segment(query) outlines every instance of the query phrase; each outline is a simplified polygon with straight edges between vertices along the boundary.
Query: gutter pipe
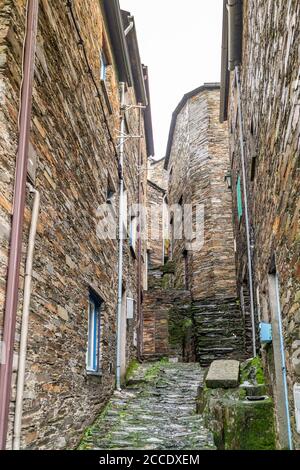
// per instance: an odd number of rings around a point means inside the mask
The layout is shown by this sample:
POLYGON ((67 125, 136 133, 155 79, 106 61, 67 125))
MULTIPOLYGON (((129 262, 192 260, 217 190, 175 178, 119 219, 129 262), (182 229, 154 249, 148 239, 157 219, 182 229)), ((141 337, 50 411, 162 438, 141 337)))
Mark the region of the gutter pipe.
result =
POLYGON ((19 279, 25 202, 29 141, 32 106, 32 95, 34 75, 35 58, 38 18, 39 0, 28 0, 25 38, 24 49, 23 79, 21 91, 21 97, 19 127, 19 142, 16 166, 12 223, 9 258, 8 265, 8 276, 6 288, 6 300, 5 307, 0 376, 0 449, 5 449, 6 445, 10 399, 11 399, 11 387, 14 347, 18 301, 19 279))
POLYGON ((28 245, 28 249, 25 272, 24 294, 21 332, 19 358, 17 384, 15 415, 14 427, 13 450, 19 450, 20 448, 22 418, 25 374, 28 332, 30 307, 32 276, 33 258, 39 212, 40 204, 40 193, 28 184, 30 192, 34 194, 34 199, 32 213, 31 224, 28 245))
POLYGON ((141 193, 141 185, 142 163, 142 107, 139 103, 139 135, 138 164, 138 212, 139 210, 138 219, 138 273, 137 280, 138 284, 137 289, 137 306, 138 322, 137 326, 138 336, 138 359, 141 360, 143 344, 143 328, 142 309, 141 300, 142 290, 141 286, 142 278, 142 269, 141 265, 142 247, 142 211, 141 204, 142 200, 141 193))
POLYGON ((116 369, 116 386, 117 390, 121 390, 121 343, 122 311, 123 271, 124 231, 124 183, 123 166, 124 160, 125 138, 125 82, 120 83, 121 107, 121 119, 120 130, 119 153, 119 171, 120 175, 119 192, 119 249, 118 272, 118 295, 117 318, 117 346, 116 369))
POLYGON ((282 369, 282 373, 283 385, 285 408, 287 423, 288 442, 289 450, 293 450, 293 446, 291 426, 291 422, 289 409, 288 394, 287 376, 286 365, 286 359, 284 345, 283 331, 281 314, 281 310, 279 288, 279 282, 278 275, 276 272, 275 276, 276 290, 276 295, 277 315, 280 344, 281 363, 282 369))
POLYGON ((241 0, 228 0, 227 6, 228 16, 228 62, 230 71, 234 71, 236 65, 240 64, 242 59, 242 45, 243 23, 243 6, 241 0))
POLYGON ((252 326, 252 339, 253 357, 257 357, 256 344, 256 331, 255 320, 254 297, 253 278, 251 249, 250 228, 249 216, 248 199, 247 182, 245 162, 244 134, 243 127, 242 109, 241 94, 241 87, 239 69, 238 64, 235 68, 235 73, 237 89, 238 105, 238 112, 240 145, 241 159, 242 169, 243 191, 244 198, 245 218, 246 230, 247 246, 248 268, 250 299, 251 322, 252 326))
POLYGON ((163 243, 162 254, 162 265, 164 265, 165 255, 165 207, 167 196, 167 194, 165 194, 163 198, 162 217, 162 239, 163 243))

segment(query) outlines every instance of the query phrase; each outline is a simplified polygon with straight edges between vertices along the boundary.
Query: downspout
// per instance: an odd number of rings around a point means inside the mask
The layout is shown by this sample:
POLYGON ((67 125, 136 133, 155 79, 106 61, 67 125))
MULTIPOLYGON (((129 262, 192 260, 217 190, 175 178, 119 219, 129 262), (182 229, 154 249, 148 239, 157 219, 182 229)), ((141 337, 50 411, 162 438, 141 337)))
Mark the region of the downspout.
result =
POLYGON ((17 383, 14 429, 13 446, 13 450, 20 450, 20 445, 22 418, 23 402, 26 361, 27 344, 30 308, 31 290, 32 277, 33 257, 37 227, 40 203, 40 193, 29 184, 30 193, 34 193, 34 199, 32 213, 31 224, 29 236, 27 256, 25 272, 24 292, 22 320, 19 357, 17 383))
POLYGON ((278 325, 280 344, 281 363, 282 369, 282 374, 284 393, 285 409, 287 422, 288 442, 289 446, 289 450, 293 450, 293 446, 291 426, 291 422, 289 409, 288 394, 287 376, 286 367, 286 359, 284 345, 283 329, 282 325, 281 308, 280 300, 279 283, 278 275, 276 272, 275 277, 276 289, 276 305, 278 325))
POLYGON ((140 360, 142 355, 143 333, 142 309, 141 304, 141 299, 142 289, 141 291, 142 273, 141 259, 142 253, 142 211, 141 204, 142 200, 141 193, 141 185, 142 163, 142 108, 139 103, 139 135, 138 164, 138 212, 139 210, 138 219, 138 232, 137 230, 138 238, 138 271, 137 280, 138 284, 137 289, 137 314, 138 320, 137 324, 138 340, 138 359, 140 360))
POLYGON ((254 297, 253 277, 251 248, 250 227, 249 216, 248 199, 247 182, 245 162, 244 134, 243 127, 241 93, 239 67, 237 64, 235 67, 235 73, 237 89, 238 105, 238 111, 239 129, 241 160, 242 169, 243 191, 244 199, 245 217, 246 231, 247 247, 248 269, 250 300, 251 323, 252 325, 252 339, 253 357, 257 357, 256 344, 256 331, 255 320, 254 297))
POLYGON ((124 185, 123 164, 124 160, 125 138, 125 83, 120 83, 121 115, 120 133, 119 150, 119 175, 120 179, 119 188, 119 249, 118 272, 118 295, 117 318, 117 344, 116 367, 116 386, 117 390, 121 390, 121 342, 122 310, 123 271, 124 231, 124 185))
POLYGON ((167 198, 167 194, 165 194, 163 198, 162 217, 162 239, 163 243, 162 252, 162 265, 164 265, 165 259, 165 203, 167 198))
POLYGON ((14 188, 14 199, 9 257, 8 266, 8 275, 6 289, 6 301, 5 306, 0 377, 0 449, 5 449, 7 436, 9 410, 9 406, 11 397, 11 388, 13 357, 18 301, 19 278, 24 217, 29 140, 32 106, 32 96, 34 73, 39 1, 37 0, 28 0, 24 49, 23 82, 22 81, 19 128, 19 141, 18 152, 16 162, 16 168, 14 188))

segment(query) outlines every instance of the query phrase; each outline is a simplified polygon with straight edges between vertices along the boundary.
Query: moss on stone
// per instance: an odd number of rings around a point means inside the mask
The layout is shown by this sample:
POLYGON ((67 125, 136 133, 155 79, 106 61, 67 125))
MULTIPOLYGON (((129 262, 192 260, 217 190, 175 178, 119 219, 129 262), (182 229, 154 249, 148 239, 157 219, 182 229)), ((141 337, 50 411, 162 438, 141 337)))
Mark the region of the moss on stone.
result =
POLYGON ((126 383, 128 382, 133 375, 136 370, 137 370, 139 366, 139 362, 135 359, 133 359, 130 363, 127 369, 126 374, 126 383))
POLYGON ((162 365, 169 361, 168 360, 167 358, 162 358, 159 362, 155 362, 147 371, 144 377, 144 380, 149 382, 154 380, 154 379, 158 377, 161 370, 162 365))
POLYGON ((88 450, 91 448, 90 445, 90 441, 95 431, 100 424, 101 427, 101 422, 105 419, 107 414, 111 408, 111 403, 109 402, 102 410, 100 414, 96 420, 88 427, 85 430, 85 431, 77 448, 77 450, 88 450))
POLYGON ((166 264, 161 267, 161 271, 165 274, 174 274, 175 272, 175 262, 173 261, 168 261, 166 264))
POLYGON ((241 386, 237 389, 207 389, 205 386, 201 391, 198 403, 198 410, 203 410, 203 414, 205 423, 213 433, 216 445, 219 449, 234 450, 272 450, 276 448, 275 430, 274 421, 274 407, 272 399, 268 397, 260 401, 249 401, 247 398, 247 388, 243 388, 243 384, 249 383, 259 389, 265 384, 265 380, 260 358, 256 358, 247 361, 241 365, 241 386))
POLYGON ((241 383, 245 382, 249 382, 255 384, 261 385, 265 384, 265 378, 263 370, 261 358, 257 356, 257 357, 251 359, 241 364, 240 375, 240 377, 241 383))
POLYGON ((183 342, 186 337, 187 332, 191 329, 193 325, 193 321, 191 316, 191 312, 190 308, 187 309, 184 316, 178 308, 172 308, 169 312, 169 343, 174 346, 178 345, 182 346, 183 342))
POLYGON ((275 450, 275 434, 273 408, 273 401, 269 398, 263 401, 251 402, 241 401, 227 408, 225 415, 224 432, 225 449, 230 450, 275 450))

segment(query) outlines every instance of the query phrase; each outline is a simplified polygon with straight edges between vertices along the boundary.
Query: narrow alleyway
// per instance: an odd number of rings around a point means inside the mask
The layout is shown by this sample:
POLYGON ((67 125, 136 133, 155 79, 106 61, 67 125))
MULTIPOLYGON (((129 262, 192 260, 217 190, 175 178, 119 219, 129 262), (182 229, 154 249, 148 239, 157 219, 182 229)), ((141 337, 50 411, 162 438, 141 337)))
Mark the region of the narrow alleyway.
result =
POLYGON ((203 379, 203 371, 198 364, 168 363, 161 362, 141 365, 129 381, 127 389, 121 392, 116 392, 110 401, 107 408, 92 427, 88 429, 79 449, 149 449, 169 450, 173 449, 188 450, 214 449, 213 438, 209 431, 204 427, 201 416, 196 414, 196 400, 199 386, 203 379))

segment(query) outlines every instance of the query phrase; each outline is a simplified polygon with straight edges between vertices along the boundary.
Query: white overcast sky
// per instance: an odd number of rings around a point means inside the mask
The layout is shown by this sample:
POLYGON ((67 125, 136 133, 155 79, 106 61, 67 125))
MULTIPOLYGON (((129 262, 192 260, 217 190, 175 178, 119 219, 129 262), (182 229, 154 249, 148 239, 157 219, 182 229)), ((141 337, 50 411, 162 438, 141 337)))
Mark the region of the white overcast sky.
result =
POLYGON ((165 156, 167 140, 172 113, 184 94, 201 85, 205 82, 220 82, 221 46, 222 22, 222 10, 223 0, 120 0, 121 8, 131 12, 135 19, 142 62, 149 67, 152 115, 154 131, 155 149, 155 159, 165 156))

